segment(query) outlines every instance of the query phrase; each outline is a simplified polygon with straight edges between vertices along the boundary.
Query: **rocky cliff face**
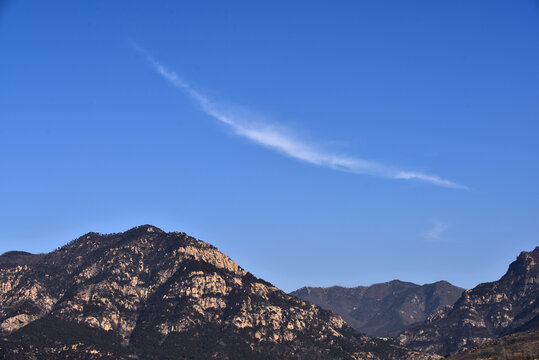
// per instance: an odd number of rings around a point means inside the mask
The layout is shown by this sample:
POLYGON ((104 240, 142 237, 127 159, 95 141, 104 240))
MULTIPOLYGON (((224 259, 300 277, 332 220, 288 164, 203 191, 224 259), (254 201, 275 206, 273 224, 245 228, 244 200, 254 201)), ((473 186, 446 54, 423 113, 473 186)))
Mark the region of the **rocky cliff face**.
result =
POLYGON ((395 280, 390 282, 352 288, 337 287, 321 288, 305 287, 290 294, 316 304, 326 309, 331 310, 342 316, 345 321, 357 330, 373 336, 388 336, 400 332, 413 323, 424 321, 431 315, 448 305, 452 305, 460 296, 463 289, 444 281, 428 284, 422 286, 408 282, 395 280))
POLYGON ((455 304, 431 316, 426 322, 415 325, 404 331, 396 337, 400 344, 419 350, 446 354, 481 344, 504 335, 523 330, 538 328, 539 308, 537 302, 539 298, 539 247, 530 252, 522 252, 510 266, 506 274, 498 281, 481 284, 470 290, 465 290, 455 304))
POLYGON ((155 227, 146 225, 122 233, 105 235, 90 233, 49 254, 36 256, 10 253, 0 256, 0 358, 7 359, 241 359, 417 359, 437 358, 407 350, 394 344, 356 333, 338 315, 286 294, 270 284, 246 272, 232 260, 212 246, 181 233, 166 233, 155 227))

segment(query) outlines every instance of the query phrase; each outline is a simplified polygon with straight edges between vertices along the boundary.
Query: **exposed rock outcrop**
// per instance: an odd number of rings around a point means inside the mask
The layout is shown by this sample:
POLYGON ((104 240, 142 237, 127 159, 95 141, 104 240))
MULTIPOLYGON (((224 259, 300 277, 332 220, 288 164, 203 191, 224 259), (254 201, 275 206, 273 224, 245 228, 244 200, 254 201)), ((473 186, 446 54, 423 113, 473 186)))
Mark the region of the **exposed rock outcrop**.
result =
POLYGON ((245 271, 232 260, 212 246, 181 233, 166 233, 154 226, 146 225, 122 233, 105 235, 88 233, 63 247, 34 261, 6 261, 0 272, 0 358, 7 359, 125 359, 129 358, 150 359, 258 359, 428 359, 437 357, 407 350, 396 344, 357 333, 337 315, 308 302, 289 296, 270 284, 245 271))
POLYGON ((518 331, 537 328, 538 324, 539 307, 537 302, 539 298, 539 247, 536 247, 532 252, 522 252, 510 266, 506 274, 498 281, 481 284, 470 290, 465 290, 455 304, 433 315, 425 322, 412 326, 398 335, 395 339, 402 345, 426 352, 435 352, 443 355, 482 344, 498 337, 518 331))

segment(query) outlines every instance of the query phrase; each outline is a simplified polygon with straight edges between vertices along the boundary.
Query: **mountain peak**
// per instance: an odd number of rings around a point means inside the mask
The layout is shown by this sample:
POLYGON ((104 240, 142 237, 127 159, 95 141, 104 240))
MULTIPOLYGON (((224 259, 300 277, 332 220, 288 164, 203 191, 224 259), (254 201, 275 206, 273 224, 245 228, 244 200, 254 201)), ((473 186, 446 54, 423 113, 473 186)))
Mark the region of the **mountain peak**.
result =
POLYGON ((472 289, 464 291, 455 304, 423 323, 417 324, 400 333, 396 339, 402 345, 423 351, 431 351, 442 354, 447 354, 468 347, 477 345, 503 335, 522 329, 531 328, 537 323, 537 300, 539 296, 538 280, 539 276, 539 248, 537 247, 532 251, 524 251, 519 254, 516 260, 511 263, 506 273, 499 280, 480 284, 472 289))
POLYGON ((231 259, 211 245, 181 233, 167 233, 152 225, 142 225, 122 233, 104 234, 91 233, 77 239, 30 265, 0 269, 0 359, 12 359, 17 354, 37 351, 48 359, 79 358, 106 359, 142 358, 146 359, 209 358, 228 359, 250 358, 255 359, 335 359, 350 358, 391 359, 426 359, 430 356, 409 351, 392 343, 357 333, 336 314, 286 294, 267 282, 245 271, 231 259))
POLYGON ((126 231, 125 230, 125 234, 142 233, 154 233, 165 234, 165 231, 153 225, 147 224, 143 225, 142 225, 134 227, 126 231))
POLYGON ((35 263, 39 261, 45 254, 33 254, 28 252, 22 251, 9 251, 0 255, 0 266, 4 265, 5 266, 10 266, 23 265, 35 263))
POLYGON ((373 284, 369 286, 360 286, 353 288, 333 287, 323 288, 305 287, 290 293, 293 295, 316 304, 341 315, 347 322, 357 330, 373 336, 388 336, 402 330, 407 326, 413 323, 424 320, 435 312, 447 305, 451 305, 460 295, 463 290, 448 283, 441 282, 442 286, 437 283, 421 285, 399 280, 392 280, 388 282, 373 284), (437 287, 441 287, 446 291, 436 291, 437 287))

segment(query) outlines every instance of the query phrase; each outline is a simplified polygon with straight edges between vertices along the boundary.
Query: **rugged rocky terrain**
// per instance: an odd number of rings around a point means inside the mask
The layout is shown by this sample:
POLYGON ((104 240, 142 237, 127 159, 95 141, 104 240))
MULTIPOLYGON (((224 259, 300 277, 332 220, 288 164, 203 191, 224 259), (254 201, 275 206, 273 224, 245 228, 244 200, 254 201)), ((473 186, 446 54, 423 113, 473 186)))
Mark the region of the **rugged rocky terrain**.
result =
MULTIPOLYGON (((539 246, 530 252, 522 252, 510 266, 506 274, 498 281, 481 284, 470 290, 465 290, 462 295, 453 306, 448 307, 429 317, 426 322, 412 326, 395 337, 402 345, 423 351, 432 351, 443 355, 482 344, 498 337, 520 331, 534 329, 539 327, 539 309, 538 305, 539 293, 539 246)), ((539 348, 535 355, 539 357, 539 348)))
POLYGON ((46 255, 11 252, 0 256, 0 359, 7 359, 329 359, 427 359, 436 357, 407 350, 390 342, 359 334, 344 322, 341 317, 310 303, 288 295, 266 282, 245 271, 232 260, 212 246, 181 233, 166 233, 155 227, 146 225, 122 233, 105 235, 89 233, 46 255))
POLYGON ((411 324, 424 321, 431 315, 448 305, 452 305, 460 296, 464 289, 455 286, 445 281, 438 282, 421 286, 413 283, 395 280, 385 283, 375 284, 371 286, 362 286, 351 288, 346 288, 337 286, 325 288, 305 287, 290 293, 293 295, 316 304, 326 309, 331 310, 342 316, 345 321, 357 330, 373 336, 390 336, 403 330, 411 324))
POLYGON ((481 345, 465 350, 463 350, 449 357, 448 360, 535 360, 539 358, 539 328, 534 330, 524 331, 509 335, 493 340, 487 342, 481 345))

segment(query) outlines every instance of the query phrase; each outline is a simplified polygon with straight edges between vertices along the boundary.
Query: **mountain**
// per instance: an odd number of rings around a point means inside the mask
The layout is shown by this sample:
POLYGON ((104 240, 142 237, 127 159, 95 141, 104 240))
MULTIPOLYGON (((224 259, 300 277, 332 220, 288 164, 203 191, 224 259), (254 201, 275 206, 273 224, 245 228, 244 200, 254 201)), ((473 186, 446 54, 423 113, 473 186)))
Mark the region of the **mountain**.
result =
POLYGON ((304 287, 290 294, 304 300, 312 302, 323 308, 333 311, 342 316, 345 321, 357 330, 372 336, 389 336, 403 330, 408 326, 414 323, 426 320, 431 315, 445 306, 453 304, 460 296, 463 290, 445 281, 436 282, 432 284, 421 285, 395 280, 389 282, 351 288, 347 288, 336 286, 326 288, 304 287))
POLYGON ((440 357, 407 350, 399 345, 358 333, 345 323, 340 316, 310 303, 288 295, 267 282, 247 272, 213 246, 181 233, 166 233, 152 225, 144 225, 122 233, 108 234, 89 233, 48 254, 37 255, 9 252, 0 257, 0 359, 270 359, 435 359, 440 357))
POLYGON ((538 305, 539 293, 539 246, 532 251, 521 253, 514 262, 510 264, 508 271, 500 280, 481 284, 470 290, 465 290, 455 304, 429 317, 426 322, 414 325, 399 334, 396 339, 400 344, 417 350, 434 352, 444 355, 481 344, 501 336, 521 331, 539 328, 539 309, 538 305))
POLYGON ((539 329, 526 331, 522 331, 493 340, 487 342, 481 345, 469 349, 463 350, 449 357, 448 360, 479 360, 490 359, 513 360, 533 360, 538 358, 539 354, 539 329))
POLYGON ((5 253, 0 256, 0 268, 6 267, 10 267, 16 265, 34 264, 38 262, 41 258, 45 256, 44 254, 32 254, 27 252, 21 251, 10 251, 5 253))

